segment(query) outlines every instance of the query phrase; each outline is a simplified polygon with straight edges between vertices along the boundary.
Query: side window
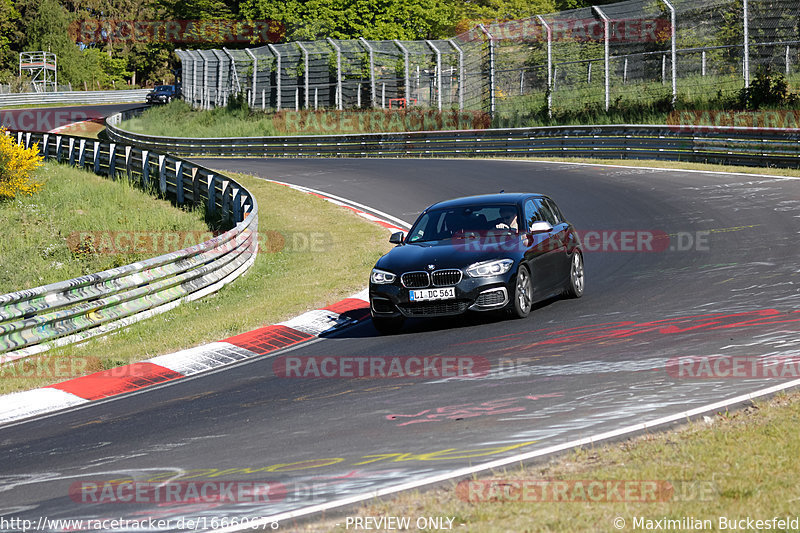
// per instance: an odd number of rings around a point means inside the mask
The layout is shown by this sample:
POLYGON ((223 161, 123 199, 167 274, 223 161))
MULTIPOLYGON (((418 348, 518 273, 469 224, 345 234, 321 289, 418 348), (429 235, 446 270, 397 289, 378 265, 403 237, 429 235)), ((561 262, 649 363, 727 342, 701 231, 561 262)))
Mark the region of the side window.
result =
POLYGON ((543 199, 537 199, 536 201, 537 205, 540 210, 544 220, 554 226, 558 223, 556 217, 550 207, 548 203, 543 199))
POLYGON ((527 231, 533 223, 539 221, 543 220, 539 211, 533 200, 527 200, 524 206, 524 211, 525 231, 527 231))
POLYGON ((555 203, 555 202, 548 198, 546 201, 550 207, 556 218, 559 223, 565 222, 566 220, 563 214, 555 203))

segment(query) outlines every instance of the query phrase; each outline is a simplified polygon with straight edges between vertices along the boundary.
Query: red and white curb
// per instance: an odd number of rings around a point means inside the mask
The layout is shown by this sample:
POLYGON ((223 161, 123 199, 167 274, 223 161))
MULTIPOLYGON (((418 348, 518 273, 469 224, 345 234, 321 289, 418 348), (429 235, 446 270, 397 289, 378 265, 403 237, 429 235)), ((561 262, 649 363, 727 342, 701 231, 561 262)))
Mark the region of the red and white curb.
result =
MULTIPOLYGON (((5 424, 112 397, 219 368, 245 360, 264 356, 276 351, 313 339, 364 320, 369 316, 368 290, 364 289, 357 294, 321 309, 313 310, 283 322, 254 330, 219 341, 76 378, 42 388, 0 396, 0 424, 5 424)), ((294 189, 317 196, 352 210, 361 216, 392 231, 404 231, 404 228, 369 213, 359 207, 369 208, 309 189, 281 183, 294 189)), ((405 222, 386 214, 387 217, 406 227, 405 222)))

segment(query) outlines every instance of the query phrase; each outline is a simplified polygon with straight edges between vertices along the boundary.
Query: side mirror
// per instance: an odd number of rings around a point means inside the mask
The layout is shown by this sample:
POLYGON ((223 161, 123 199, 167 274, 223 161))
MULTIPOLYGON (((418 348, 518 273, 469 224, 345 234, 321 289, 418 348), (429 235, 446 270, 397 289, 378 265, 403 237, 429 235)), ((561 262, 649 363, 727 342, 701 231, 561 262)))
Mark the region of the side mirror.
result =
POLYGON ((528 233, 533 234, 538 234, 550 232, 553 228, 549 222, 543 221, 537 221, 532 224, 528 233))
POLYGON ((393 244, 402 244, 405 236, 404 232, 394 232, 390 237, 389 242, 393 244))

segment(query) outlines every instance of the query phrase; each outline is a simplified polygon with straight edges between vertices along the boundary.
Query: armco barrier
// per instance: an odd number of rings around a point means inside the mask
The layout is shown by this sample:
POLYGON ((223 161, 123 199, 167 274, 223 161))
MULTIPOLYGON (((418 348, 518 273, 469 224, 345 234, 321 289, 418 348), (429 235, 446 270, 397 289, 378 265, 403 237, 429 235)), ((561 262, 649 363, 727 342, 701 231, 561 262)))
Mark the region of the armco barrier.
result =
POLYGON ((119 123, 142 112, 142 107, 109 116, 106 122, 109 138, 144 148, 180 155, 202 155, 251 157, 400 157, 405 156, 438 157, 510 156, 535 157, 576 157, 614 159, 653 159, 756 166, 800 167, 800 130, 769 128, 667 125, 623 125, 567 126, 523 128, 337 135, 227 138, 173 138, 143 135, 120 129, 119 123))
POLYGON ((71 136, 22 132, 9 132, 28 148, 36 143, 45 158, 92 170, 116 179, 121 177, 137 181, 146 188, 152 187, 179 204, 204 204, 209 214, 234 223, 234 228, 212 239, 188 248, 132 264, 69 280, 0 296, 0 362, 16 359, 105 332, 170 309, 185 301, 193 300, 215 291, 244 273, 254 262, 257 250, 258 211, 256 199, 236 181, 188 161, 117 143, 71 136))
POLYGON ((133 89, 131 90, 87 91, 68 91, 44 93, 18 93, 0 94, 0 107, 11 106, 50 104, 76 105, 91 104, 138 102, 144 102, 147 95, 152 89, 133 89))

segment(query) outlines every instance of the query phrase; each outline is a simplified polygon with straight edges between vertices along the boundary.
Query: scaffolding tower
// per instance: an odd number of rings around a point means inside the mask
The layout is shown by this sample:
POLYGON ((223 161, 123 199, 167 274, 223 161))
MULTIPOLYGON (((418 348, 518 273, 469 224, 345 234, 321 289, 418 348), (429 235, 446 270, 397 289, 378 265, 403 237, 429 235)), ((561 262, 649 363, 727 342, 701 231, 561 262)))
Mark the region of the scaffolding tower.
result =
POLYGON ((20 77, 25 73, 29 74, 34 91, 38 93, 45 92, 57 92, 57 59, 56 54, 50 52, 40 51, 34 51, 32 52, 21 52, 19 61, 20 77))

